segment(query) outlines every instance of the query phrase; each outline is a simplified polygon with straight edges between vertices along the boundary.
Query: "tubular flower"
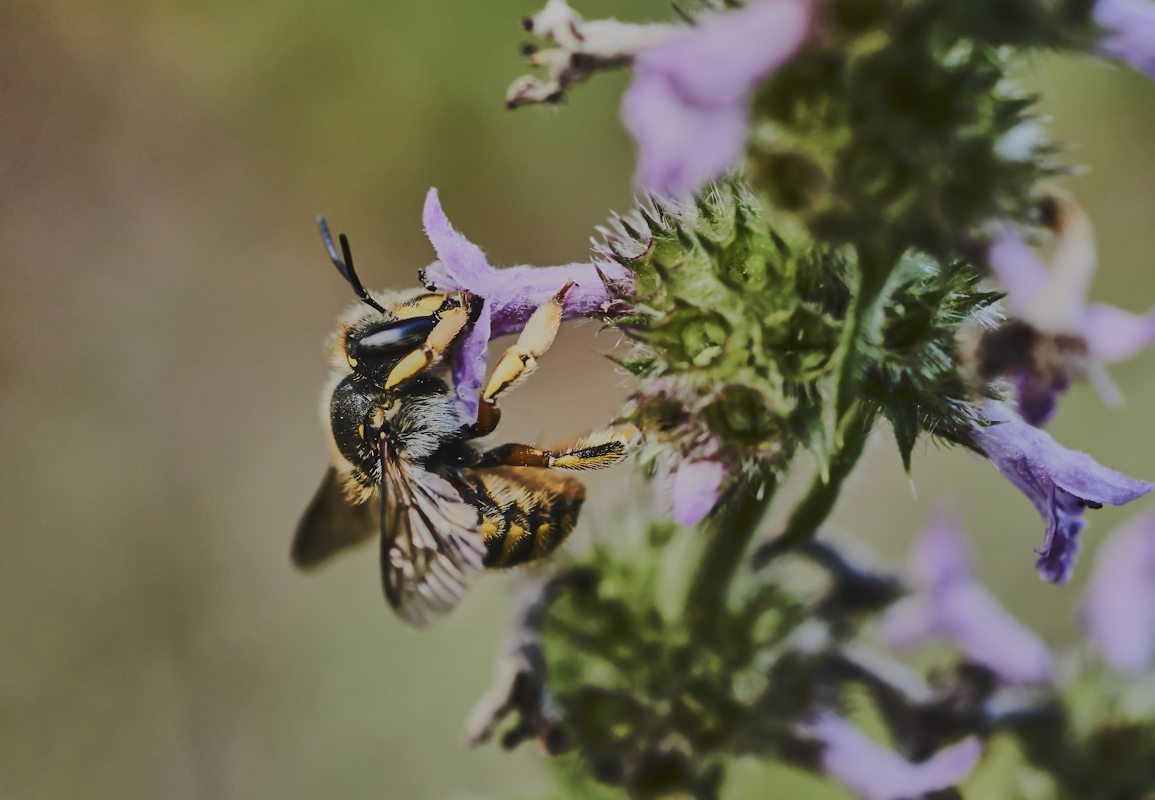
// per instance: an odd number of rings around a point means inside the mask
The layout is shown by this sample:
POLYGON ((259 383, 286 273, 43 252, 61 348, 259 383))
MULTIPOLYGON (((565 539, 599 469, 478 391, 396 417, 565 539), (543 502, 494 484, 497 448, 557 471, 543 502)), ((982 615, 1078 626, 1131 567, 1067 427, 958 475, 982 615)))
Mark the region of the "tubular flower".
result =
POLYGON ((759 0, 740 10, 708 19, 640 52, 634 59, 634 77, 624 96, 621 109, 622 120, 638 145, 639 157, 636 179, 642 186, 674 196, 685 196, 695 191, 701 184, 728 171, 742 154, 746 140, 751 96, 758 84, 792 56, 810 36, 811 12, 808 0, 759 0))
POLYGON ((1136 674, 1149 667, 1155 654, 1155 513, 1149 512, 1134 519, 1112 535, 1103 545, 1096 558, 1084 609, 1084 619, 1092 645, 1107 664, 1119 673, 1136 674))
POLYGON ((478 407, 478 392, 484 380, 486 351, 489 339, 520 332, 536 308, 548 300, 569 281, 576 283, 564 298, 564 319, 571 319, 581 315, 609 311, 612 299, 603 279, 603 275, 618 284, 630 285, 632 276, 625 269, 614 263, 596 264, 591 262, 544 268, 525 266, 498 269, 491 266, 480 248, 453 229, 441 208, 436 188, 427 193, 423 216, 424 229, 439 258, 423 271, 423 282, 434 289, 445 292, 466 291, 484 300, 481 310, 454 357, 453 368, 459 400, 468 417, 475 420, 478 407))
POLYGON ((1123 61, 1155 80, 1155 4, 1149 0, 1097 0, 1092 11, 1093 20, 1106 34, 1099 44, 1100 54, 1123 61))
POLYGON ((622 100, 621 117, 638 145, 639 157, 636 179, 646 189, 682 197, 733 167, 742 153, 746 138, 751 97, 757 85, 797 52, 812 34, 811 0, 757 0, 738 10, 706 17, 693 26, 632 25, 611 20, 585 22, 561 0, 551 0, 543 11, 527 21, 527 30, 555 41, 556 49, 528 51, 531 64, 549 66, 549 78, 545 83, 527 75, 514 82, 507 95, 507 106, 562 99, 566 87, 584 79, 595 70, 633 64, 634 77, 622 100))
POLYGON ((953 643, 966 659, 990 670, 1008 683, 1026 684, 1047 681, 1053 676, 1052 655, 1040 638, 1010 615, 972 575, 972 558, 960 520, 953 514, 938 512, 912 547, 908 576, 918 592, 891 607, 882 620, 883 635, 893 648, 906 648, 927 637, 941 637, 953 643))
POLYGON ((1036 563, 1041 579, 1061 585, 1069 582, 1080 548, 1079 536, 1086 525, 1084 517, 1087 508, 1099 508, 1104 504, 1123 505, 1148 493, 1155 484, 1137 481, 1099 464, 1087 454, 1062 447, 1049 434, 1028 424, 1002 402, 987 400, 982 414, 991 425, 972 429, 971 438, 985 451, 993 465, 1029 498, 1042 516, 1046 525, 1045 539, 1036 563))
POLYGON ((845 720, 833 714, 823 713, 812 724, 812 733, 823 745, 821 764, 825 772, 848 789, 866 800, 910 800, 956 785, 968 776, 981 756, 982 746, 979 738, 971 737, 944 749, 922 762, 912 763, 896 752, 884 748, 874 742, 845 720))
POLYGON ((1155 311, 1139 316, 1105 304, 1087 304, 1086 297, 1096 261, 1093 230, 1089 219, 1070 197, 1054 190, 1044 201, 1044 212, 1054 220, 1056 241, 1049 271, 1021 235, 1009 228, 1001 232, 988 249, 988 263, 1004 287, 1016 317, 1003 326, 985 334, 976 352, 980 377, 988 380, 1001 375, 1008 377, 1016 388, 1019 412, 1031 425, 1042 426, 1053 415, 1058 395, 1068 390, 1072 377, 1088 377, 1108 405, 1118 405, 1122 399, 1101 364, 1125 360, 1155 339, 1155 311))

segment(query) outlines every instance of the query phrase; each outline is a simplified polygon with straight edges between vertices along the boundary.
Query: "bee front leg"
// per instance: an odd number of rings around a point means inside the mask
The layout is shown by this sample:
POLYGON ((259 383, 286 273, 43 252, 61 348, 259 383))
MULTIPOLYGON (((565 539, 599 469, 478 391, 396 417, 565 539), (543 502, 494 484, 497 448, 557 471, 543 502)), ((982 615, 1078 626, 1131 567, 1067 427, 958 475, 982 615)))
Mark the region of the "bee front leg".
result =
POLYGON ((639 431, 634 425, 612 427, 599 430, 579 439, 570 446, 551 451, 543 450, 530 445, 512 443, 503 445, 481 454, 476 467, 511 466, 538 467, 571 470, 589 470, 610 467, 624 460, 634 448, 639 438, 639 431))
POLYGON ((441 313, 437 325, 433 328, 422 347, 406 356, 390 371, 384 386, 385 390, 389 390, 419 374, 423 370, 440 360, 449 347, 468 323, 470 315, 470 303, 467 295, 458 306, 441 313))

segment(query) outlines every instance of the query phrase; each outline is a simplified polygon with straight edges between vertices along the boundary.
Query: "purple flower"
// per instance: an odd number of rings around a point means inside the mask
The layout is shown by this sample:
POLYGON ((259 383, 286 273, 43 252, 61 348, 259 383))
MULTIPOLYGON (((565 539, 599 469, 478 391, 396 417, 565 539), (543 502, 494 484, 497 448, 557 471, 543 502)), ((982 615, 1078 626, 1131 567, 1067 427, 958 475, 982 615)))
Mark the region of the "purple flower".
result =
POLYGON ((675 521, 682 525, 693 526, 698 524, 717 504, 726 472, 724 466, 716 461, 708 460, 692 461, 684 458, 678 466, 673 478, 673 505, 675 521))
POLYGON ((1101 54, 1124 61, 1155 80, 1155 4, 1149 0, 1096 0, 1092 14, 1095 23, 1103 29, 1105 35, 1098 45, 1101 54))
POLYGON ((1127 359, 1155 339, 1155 310, 1141 317, 1106 304, 1087 304, 1086 298, 1096 262, 1093 228, 1087 216, 1069 196, 1052 189, 1044 200, 1055 221, 1056 242, 1049 270, 1018 232, 1008 227, 998 234, 988 250, 988 264, 1007 292, 1008 300, 1017 318, 984 336, 977 353, 980 374, 988 379, 1005 374, 1016 388, 1020 415, 1036 427, 1046 423, 1053 413, 1058 395, 1068 390, 1072 376, 1088 378, 1109 406, 1118 405, 1122 399, 1102 365, 1127 359))
POLYGON ((425 231, 439 258, 423 272, 425 283, 442 292, 466 291, 485 300, 480 314, 455 354, 453 368, 459 400, 469 419, 475 419, 478 407, 478 392, 484 380, 486 351, 489 339, 520 332, 535 309, 552 297, 569 281, 576 283, 564 299, 564 319, 571 319, 580 315, 607 310, 612 299, 601 275, 619 285, 628 286, 632 281, 631 273, 616 263, 577 263, 564 266, 543 268, 524 266, 499 269, 490 266, 482 250, 453 229, 442 210, 435 187, 427 193, 423 216, 425 231))
POLYGON ((812 725, 811 733, 824 745, 820 763, 825 772, 848 789, 866 800, 910 800, 956 785, 968 776, 981 756, 982 746, 979 738, 971 737, 940 751, 923 762, 911 763, 897 753, 878 745, 845 720, 830 713, 822 713, 812 725))
POLYGON ((1106 663, 1122 674, 1140 673, 1149 666, 1155 653, 1155 513, 1149 512, 1132 520, 1108 539, 1097 554, 1084 609, 1084 619, 1091 642, 1106 663))
POLYGON ((927 637, 941 637, 953 643, 967 660, 987 668, 1008 683, 1023 684, 1048 681, 1053 675, 1052 657, 1046 645, 1031 631, 1011 616, 972 575, 971 554, 961 522, 956 515, 940 511, 934 516, 913 546, 908 575, 918 592, 893 606, 882 619, 882 633, 892 648, 906 648, 927 637))
POLYGON ((1002 402, 987 401, 982 413, 992 425, 972 429, 971 437, 987 454, 992 464, 1031 500, 1045 521, 1047 533, 1036 564, 1041 579, 1061 585, 1069 581, 1080 548, 1079 537, 1086 524, 1084 515, 1087 508, 1097 508, 1104 504, 1123 505, 1148 493, 1155 485, 1134 480, 1099 464, 1087 454, 1062 447, 1046 432, 1029 425, 1002 402))
POLYGON ((809 0, 758 0, 736 11, 711 17, 642 51, 634 59, 634 77, 622 100, 621 117, 638 145, 639 157, 636 178, 643 187, 675 196, 687 196, 708 180, 719 176, 734 166, 743 151, 747 134, 750 99, 757 85, 793 56, 811 35, 812 14, 809 0))
POLYGON ((514 82, 507 93, 507 106, 561 101, 568 86, 587 79, 593 72, 633 64, 635 75, 621 102, 621 118, 639 146, 639 160, 636 179, 645 189, 682 197, 733 167, 742 154, 747 135, 750 100, 758 84, 791 58, 812 35, 812 0, 756 0, 739 9, 706 17, 691 26, 637 25, 610 20, 584 21, 562 0, 550 0, 542 12, 526 21, 528 31, 553 39, 557 47, 548 50, 528 49, 529 62, 549 69, 546 82, 527 75, 514 82))

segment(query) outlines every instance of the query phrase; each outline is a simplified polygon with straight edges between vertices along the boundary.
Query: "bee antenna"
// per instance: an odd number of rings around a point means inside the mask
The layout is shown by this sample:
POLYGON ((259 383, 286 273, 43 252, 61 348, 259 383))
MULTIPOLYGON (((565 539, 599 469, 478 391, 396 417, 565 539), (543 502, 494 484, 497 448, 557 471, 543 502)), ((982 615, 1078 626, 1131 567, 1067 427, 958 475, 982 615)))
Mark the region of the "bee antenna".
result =
POLYGON ((338 254, 324 216, 319 216, 318 223, 322 237, 330 258, 339 272, 350 284, 359 298, 368 305, 383 313, 387 313, 385 309, 367 292, 361 283, 355 271, 349 243, 347 236, 343 233, 339 235, 339 239, 344 259, 338 254))

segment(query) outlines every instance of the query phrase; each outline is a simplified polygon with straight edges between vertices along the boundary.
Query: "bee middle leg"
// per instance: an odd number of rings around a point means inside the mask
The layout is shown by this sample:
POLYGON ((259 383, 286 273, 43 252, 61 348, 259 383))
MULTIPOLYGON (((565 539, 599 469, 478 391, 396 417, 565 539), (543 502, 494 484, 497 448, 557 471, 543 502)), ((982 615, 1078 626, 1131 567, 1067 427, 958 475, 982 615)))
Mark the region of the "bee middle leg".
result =
POLYGON ((612 427, 601 429, 579 439, 571 445, 553 450, 543 450, 530 445, 514 443, 506 444, 480 454, 476 467, 510 466, 539 467, 570 470, 589 470, 606 468, 621 462, 629 455, 639 435, 637 428, 632 425, 621 427, 612 427))
POLYGON ((564 298, 576 283, 570 280, 552 298, 537 308, 529 319, 515 344, 506 350, 496 365, 480 398, 478 420, 470 429, 470 437, 479 437, 487 435, 495 429, 501 418, 501 411, 497 404, 498 397, 522 384, 537 368, 537 360, 553 345, 562 320, 564 298))

